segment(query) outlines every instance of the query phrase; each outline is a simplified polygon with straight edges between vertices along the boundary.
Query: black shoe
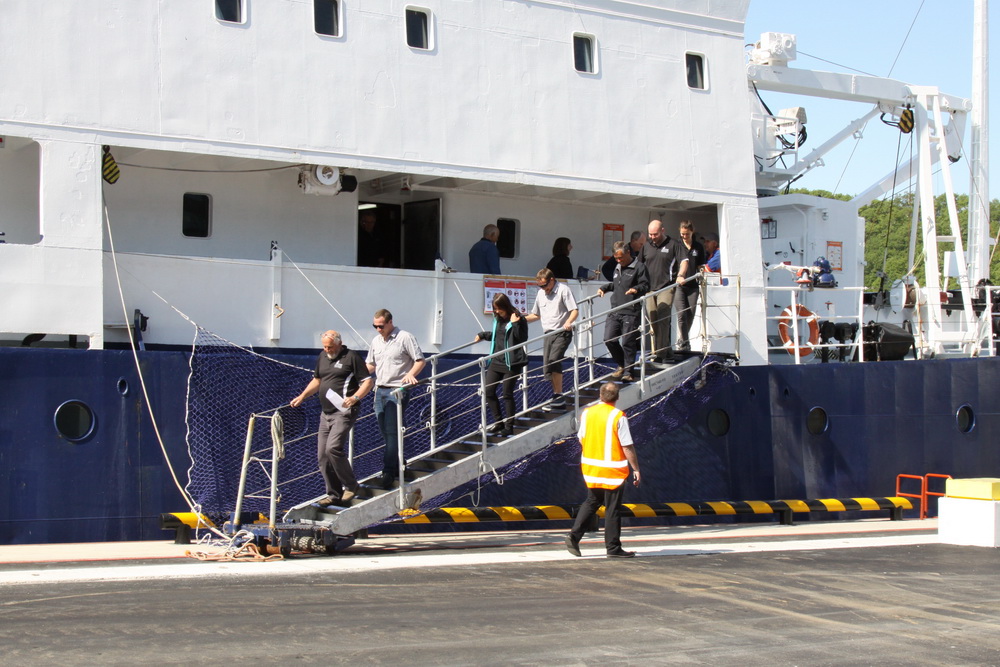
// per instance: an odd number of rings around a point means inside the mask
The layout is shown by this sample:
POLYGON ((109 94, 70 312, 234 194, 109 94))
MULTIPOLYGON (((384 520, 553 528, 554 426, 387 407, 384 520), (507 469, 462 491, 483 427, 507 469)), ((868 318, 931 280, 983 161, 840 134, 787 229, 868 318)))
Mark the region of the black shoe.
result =
POLYGON ((487 428, 487 433, 492 435, 496 435, 501 433, 504 429, 503 422, 496 422, 487 428))
POLYGON ((582 555, 579 549, 579 541, 574 539, 571 534, 564 537, 566 549, 569 553, 574 556, 578 557, 582 556, 582 555))
POLYGON ((607 558, 634 558, 637 554, 633 551, 627 551, 623 549, 619 548, 618 550, 611 552, 607 552, 607 558))
POLYGON ((564 398, 557 400, 553 400, 549 403, 545 405, 541 408, 543 412, 552 412, 557 411, 564 412, 567 408, 567 404, 564 398))
POLYGON ((513 427, 506 427, 499 433, 504 437, 511 437, 515 434, 513 427))

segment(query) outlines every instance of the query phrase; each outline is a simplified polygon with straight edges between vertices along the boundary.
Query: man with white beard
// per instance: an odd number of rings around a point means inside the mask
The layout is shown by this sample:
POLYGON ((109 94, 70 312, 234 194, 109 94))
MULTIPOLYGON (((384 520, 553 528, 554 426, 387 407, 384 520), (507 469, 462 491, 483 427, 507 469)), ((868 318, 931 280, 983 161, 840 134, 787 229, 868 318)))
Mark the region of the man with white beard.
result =
POLYGON ((360 401, 371 391, 374 384, 364 360, 358 352, 348 349, 337 331, 331 330, 321 335, 321 343, 324 351, 319 355, 314 377, 303 391, 289 403, 295 408, 318 391, 322 410, 318 435, 318 464, 326 486, 326 498, 317 503, 323 506, 349 504, 360 488, 346 453, 346 445, 350 431, 358 415, 360 401))

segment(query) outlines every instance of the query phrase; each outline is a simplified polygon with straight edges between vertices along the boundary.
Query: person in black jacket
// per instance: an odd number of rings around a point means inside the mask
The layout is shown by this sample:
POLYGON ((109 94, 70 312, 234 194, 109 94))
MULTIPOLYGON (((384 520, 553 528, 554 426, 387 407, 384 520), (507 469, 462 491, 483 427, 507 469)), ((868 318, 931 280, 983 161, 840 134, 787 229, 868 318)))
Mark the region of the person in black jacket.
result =
POLYGON ((494 418, 493 423, 487 431, 492 434, 500 434, 506 437, 513 435, 513 416, 515 412, 514 391, 519 374, 527 362, 527 354, 524 347, 512 348, 526 341, 528 337, 527 321, 511 302, 506 294, 501 293, 494 296, 492 303, 494 317, 492 330, 479 332, 474 341, 491 340, 490 355, 505 352, 492 358, 486 370, 485 379, 486 402, 494 418), (504 421, 496 393, 497 385, 502 383, 503 399, 507 417, 504 421))
POLYGON ((614 256, 618 263, 613 275, 612 282, 601 287, 597 293, 602 298, 607 291, 612 293, 611 304, 612 308, 634 301, 634 306, 614 311, 608 315, 605 326, 604 341, 612 357, 619 366, 610 377, 627 382, 633 382, 632 369, 639 344, 640 304, 639 300, 649 289, 649 278, 645 265, 630 255, 627 244, 623 241, 618 241, 613 246, 614 256))

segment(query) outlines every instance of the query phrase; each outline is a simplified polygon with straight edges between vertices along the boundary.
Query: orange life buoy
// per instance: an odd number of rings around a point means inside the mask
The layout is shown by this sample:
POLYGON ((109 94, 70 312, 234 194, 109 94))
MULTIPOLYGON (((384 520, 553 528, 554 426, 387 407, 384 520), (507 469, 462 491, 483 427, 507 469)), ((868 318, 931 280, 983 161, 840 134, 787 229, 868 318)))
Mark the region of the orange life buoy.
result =
POLYGON ((798 319, 807 322, 809 329, 808 341, 800 340, 800 344, 796 347, 792 330, 792 323, 793 311, 791 306, 783 310, 778 322, 778 330, 783 346, 789 353, 800 357, 807 356, 813 352, 813 347, 819 343, 819 317, 803 305, 797 304, 795 315, 798 319))

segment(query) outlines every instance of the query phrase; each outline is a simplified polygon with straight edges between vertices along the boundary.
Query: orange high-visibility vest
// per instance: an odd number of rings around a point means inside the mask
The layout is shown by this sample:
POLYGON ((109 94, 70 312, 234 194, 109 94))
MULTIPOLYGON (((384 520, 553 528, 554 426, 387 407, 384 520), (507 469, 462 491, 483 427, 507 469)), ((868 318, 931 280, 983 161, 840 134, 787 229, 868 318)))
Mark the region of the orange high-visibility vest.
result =
POLYGON ((618 424, 620 419, 624 418, 624 412, 605 402, 585 409, 580 419, 584 426, 584 436, 581 441, 582 449, 581 467, 584 480, 589 488, 614 489, 621 485, 628 476, 630 470, 618 434, 618 424))

